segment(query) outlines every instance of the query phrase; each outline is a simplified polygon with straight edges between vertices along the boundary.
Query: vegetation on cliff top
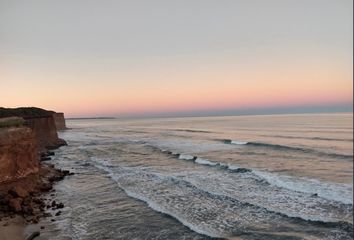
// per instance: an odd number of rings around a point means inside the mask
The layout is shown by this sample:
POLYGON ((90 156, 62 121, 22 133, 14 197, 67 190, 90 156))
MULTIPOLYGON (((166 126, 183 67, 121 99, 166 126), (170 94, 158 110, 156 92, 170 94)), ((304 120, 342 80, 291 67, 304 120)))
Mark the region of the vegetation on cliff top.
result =
POLYGON ((53 116, 51 115, 55 112, 51 111, 48 111, 40 108, 32 107, 11 108, 6 108, 0 107, 0 118, 11 117, 21 117, 26 119, 27 118, 46 117, 53 116))
POLYGON ((25 120, 23 118, 17 117, 8 117, 6 118, 0 118, 0 128, 17 127, 22 126, 24 124, 25 120))

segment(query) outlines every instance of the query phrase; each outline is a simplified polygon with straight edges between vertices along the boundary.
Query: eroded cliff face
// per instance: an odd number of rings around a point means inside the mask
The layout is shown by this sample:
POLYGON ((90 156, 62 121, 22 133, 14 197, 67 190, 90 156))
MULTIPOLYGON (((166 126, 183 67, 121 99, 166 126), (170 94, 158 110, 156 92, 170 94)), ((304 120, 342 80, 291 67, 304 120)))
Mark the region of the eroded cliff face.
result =
POLYGON ((57 130, 63 130, 67 129, 65 122, 64 113, 54 113, 53 115, 55 123, 57 130))
POLYGON ((17 180, 26 176, 33 173, 37 173, 39 168, 39 160, 37 148, 37 141, 34 132, 30 128, 26 127, 12 127, 8 128, 0 128, 0 183, 17 180))
POLYGON ((44 151, 47 149, 54 149, 66 144, 66 142, 58 137, 57 130, 54 118, 53 116, 47 116, 49 117, 44 117, 26 118, 26 125, 34 131, 36 139, 37 139, 38 147, 40 151, 44 151))
POLYGON ((45 155, 49 149, 54 149, 66 144, 66 142, 58 137, 57 130, 53 114, 53 111, 47 111, 43 109, 35 108, 20 108, 12 109, 0 108, 0 184, 3 182, 15 181, 32 173, 37 173, 40 161, 40 156, 45 155))

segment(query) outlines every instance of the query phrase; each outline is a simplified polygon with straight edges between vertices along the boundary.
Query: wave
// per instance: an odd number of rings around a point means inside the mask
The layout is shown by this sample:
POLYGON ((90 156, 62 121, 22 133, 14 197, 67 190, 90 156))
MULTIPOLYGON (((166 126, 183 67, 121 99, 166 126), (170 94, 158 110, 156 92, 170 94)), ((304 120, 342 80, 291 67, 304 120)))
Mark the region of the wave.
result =
POLYGON ((149 207, 157 212, 168 215, 169 216, 175 219, 193 231, 198 233, 202 235, 210 237, 214 239, 220 239, 220 236, 214 234, 214 233, 207 231, 203 230, 192 224, 183 218, 172 212, 162 208, 162 207, 150 200, 146 197, 142 195, 137 194, 131 191, 122 188, 127 195, 133 198, 137 199, 146 203, 149 207))
MULTIPOLYGON (((162 208, 162 207, 155 203, 145 196, 130 191, 122 186, 121 185, 119 181, 119 177, 117 176, 116 175, 110 166, 110 164, 107 164, 105 160, 103 163, 102 163, 96 159, 91 159, 92 162, 94 162, 94 166, 99 169, 104 171, 104 172, 108 173, 109 177, 118 184, 119 187, 129 196, 144 202, 152 209, 158 212, 168 215, 177 220, 185 226, 198 233, 212 238, 219 238, 219 236, 211 232, 210 232, 200 229, 196 226, 190 223, 186 220, 176 214, 172 212, 162 208)), ((158 175, 154 175, 155 178, 158 178, 158 175)))
POLYGON ((321 156, 325 156, 339 159, 348 160, 353 160, 353 155, 340 154, 334 153, 328 153, 319 151, 312 149, 283 145, 266 143, 258 142, 251 142, 239 141, 228 139, 223 139, 222 142, 226 144, 243 145, 245 145, 255 147, 269 148, 273 150, 280 151, 293 151, 305 153, 310 153, 315 154, 321 156))
POLYGON ((252 170, 247 168, 238 167, 234 165, 231 165, 218 162, 214 162, 207 159, 196 156, 191 155, 187 154, 183 154, 175 152, 170 151, 166 151, 162 150, 162 152, 169 154, 181 160, 186 160, 195 162, 196 164, 207 165, 213 167, 217 167, 228 170, 228 171, 237 173, 241 173, 252 172, 252 170))
MULTIPOLYGON (((257 212, 267 212, 267 213, 284 219, 285 220, 295 224, 304 224, 304 223, 326 228, 330 228, 339 229, 346 232, 350 234, 353 230, 353 225, 350 223, 341 221, 339 222, 333 222, 317 220, 305 219, 300 217, 296 217, 282 213, 273 211, 267 209, 253 204, 240 202, 236 199, 231 198, 227 196, 220 195, 203 190, 198 188, 189 182, 182 180, 174 178, 173 180, 177 184, 181 184, 185 185, 205 194, 210 196, 210 198, 220 199, 228 201, 243 208, 249 208, 253 209, 253 215, 255 211, 257 212)), ((122 188, 128 196, 140 200, 144 202, 152 209, 163 214, 170 216, 177 220, 185 226, 194 231, 200 234, 216 239, 220 239, 221 236, 212 232, 212 229, 208 230, 202 229, 190 222, 182 216, 167 209, 157 204, 152 200, 147 197, 122 188)), ((259 231, 255 230, 255 231, 240 232, 236 235, 241 235, 246 234, 248 235, 253 234, 268 235, 269 233, 259 231)))
MULTIPOLYGON (((198 187, 189 181, 176 177, 156 174, 157 173, 148 173, 139 170, 128 170, 128 181, 124 173, 116 173, 109 167, 99 164, 95 164, 96 167, 108 173, 109 175, 128 196, 145 202, 149 207, 158 212, 171 216, 187 227, 196 232, 211 237, 220 237, 220 232, 214 230, 215 225, 201 225, 193 221, 193 218, 189 219, 189 215, 184 211, 184 207, 180 208, 182 212, 172 206, 170 202, 169 198, 176 194, 174 189, 184 189, 182 195, 185 194, 191 198, 196 198, 207 199, 215 204, 219 202, 229 207, 230 211, 241 211, 243 216, 245 214, 259 215, 265 221, 269 223, 270 219, 275 218, 289 223, 303 225, 305 223, 324 228, 333 228, 350 233, 353 228, 352 223, 341 221, 314 220, 272 210, 247 202, 243 202, 233 197, 215 193, 198 187), (170 186, 172 195, 168 195, 159 197, 159 192, 154 188, 160 184, 170 186), (131 188, 131 181, 135 182, 139 178, 138 188, 135 187, 131 188), (151 184, 147 186, 139 186, 144 182, 151 184), (127 184, 123 183, 127 180, 127 184), (135 173, 132 176, 132 171, 135 173), (141 187, 143 187, 143 192, 141 187)), ((224 224, 224 219, 220 216, 215 219, 220 224, 224 224)), ((201 200, 200 204, 208 204, 201 200)), ((199 209, 197 205, 192 209, 199 209)), ((262 233, 256 230, 254 233, 262 233)), ((240 234, 248 234, 241 231, 240 234)), ((182 196, 181 200, 185 199, 182 196)), ((178 202, 183 205, 183 202, 178 202)), ((217 212, 217 209, 212 210, 217 212)))
POLYGON ((351 186, 349 185, 343 185, 332 183, 326 183, 313 179, 302 178, 300 179, 284 175, 280 175, 273 173, 256 170, 251 169, 237 166, 231 164, 227 164, 219 162, 215 162, 208 159, 203 158, 196 156, 186 154, 182 154, 170 151, 165 151, 161 151, 181 160, 185 160, 193 162, 197 164, 218 168, 233 173, 238 173, 242 174, 251 173, 257 176, 259 178, 255 180, 264 185, 272 185, 291 190, 306 193, 312 194, 315 196, 317 195, 322 198, 346 204, 352 204, 353 200, 351 190, 350 192, 351 186), (337 191, 333 191, 333 189, 337 189, 337 191))
POLYGON ((189 129, 175 129, 173 131, 189 132, 194 133, 213 133, 210 131, 201 130, 189 129))
POLYGON ((262 135, 260 136, 267 137, 281 138, 290 139, 301 139, 312 140, 329 141, 338 141, 351 142, 354 140, 352 139, 338 138, 334 138, 316 137, 305 137, 297 136, 279 135, 262 135))
POLYGON ((192 155, 184 154, 183 154, 178 154, 178 158, 182 160, 194 160, 197 158, 193 156, 192 155))
POLYGON ((252 172, 262 178, 269 183, 273 185, 294 191, 312 194, 315 196, 318 196, 325 199, 334 201, 349 205, 353 205, 353 196, 351 191, 352 187, 350 184, 341 184, 321 182, 319 180, 306 178, 297 178, 289 176, 284 175, 280 175, 268 172, 260 171, 256 170, 252 172))

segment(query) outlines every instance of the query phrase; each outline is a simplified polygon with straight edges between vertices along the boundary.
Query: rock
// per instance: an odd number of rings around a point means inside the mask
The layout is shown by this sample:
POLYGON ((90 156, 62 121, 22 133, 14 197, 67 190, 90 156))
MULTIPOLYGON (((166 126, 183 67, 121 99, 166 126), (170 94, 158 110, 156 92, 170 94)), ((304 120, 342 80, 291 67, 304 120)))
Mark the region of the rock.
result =
POLYGON ((32 240, 37 237, 40 236, 40 232, 38 231, 36 231, 34 232, 27 237, 26 240, 32 240))
POLYGON ((8 194, 0 196, 0 206, 3 205, 4 205, 4 206, 8 204, 9 200, 13 197, 11 195, 8 194))
POLYGON ((48 183, 44 183, 40 186, 40 190, 44 192, 46 192, 52 190, 52 185, 48 183))
POLYGON ((41 216, 46 217, 51 217, 53 215, 50 213, 43 213, 43 215, 41 216))
POLYGON ((64 114, 62 113, 54 113, 53 115, 55 122, 55 123, 57 130, 63 130, 67 129, 66 127, 64 114))
POLYGON ((21 202, 22 204, 22 199, 20 198, 14 198, 9 201, 9 205, 11 209, 12 210, 17 213, 21 212, 22 211, 21 202))
POLYGON ((22 206, 22 212, 29 215, 33 215, 34 209, 33 205, 31 204, 27 206, 22 206))
POLYGON ((55 207, 56 205, 56 201, 54 200, 53 202, 52 200, 51 207, 55 207))
POLYGON ((9 194, 16 198, 17 197, 25 198, 26 197, 29 195, 28 191, 27 191, 21 187, 20 186, 16 186, 7 192, 9 193, 9 194))
POLYGON ((64 175, 68 175, 70 172, 67 170, 62 170, 62 172, 64 175))
POLYGON ((54 152, 48 151, 47 154, 49 156, 54 156, 56 154, 54 152))
POLYGON ((63 208, 64 208, 64 204, 62 203, 57 204, 56 206, 58 209, 63 208))
POLYGON ((63 212, 59 211, 54 215, 57 216, 61 215, 61 213, 63 212))
POLYGON ((40 229, 45 229, 45 227, 44 226, 40 226, 40 229))
POLYGON ((34 218, 32 221, 32 223, 37 224, 38 224, 39 220, 38 218, 34 218))
POLYGON ((41 161, 50 161, 52 159, 49 157, 41 157, 41 161))

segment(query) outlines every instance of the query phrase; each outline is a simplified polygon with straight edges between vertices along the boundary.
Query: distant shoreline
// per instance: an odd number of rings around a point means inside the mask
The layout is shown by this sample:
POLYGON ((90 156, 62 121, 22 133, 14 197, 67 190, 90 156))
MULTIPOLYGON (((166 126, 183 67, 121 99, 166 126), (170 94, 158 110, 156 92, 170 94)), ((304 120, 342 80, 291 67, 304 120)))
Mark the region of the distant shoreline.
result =
POLYGON ((105 119, 117 119, 114 117, 81 117, 79 118, 66 118, 66 120, 83 120, 98 119, 100 120, 105 119))

